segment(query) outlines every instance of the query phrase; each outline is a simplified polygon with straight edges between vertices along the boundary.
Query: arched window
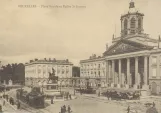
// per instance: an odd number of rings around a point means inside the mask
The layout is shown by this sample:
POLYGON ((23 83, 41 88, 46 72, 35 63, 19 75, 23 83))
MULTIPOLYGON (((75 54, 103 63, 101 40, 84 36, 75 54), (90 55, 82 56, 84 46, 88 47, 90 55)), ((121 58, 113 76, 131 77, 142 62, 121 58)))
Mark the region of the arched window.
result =
POLYGON ((133 28, 135 28, 135 24, 136 22, 135 18, 132 18, 131 21, 130 27, 133 28))
POLYGON ((124 28, 126 31, 127 27, 127 19, 125 19, 124 22, 124 28))
POLYGON ((100 76, 100 71, 98 71, 98 75, 100 76))
POLYGON ((133 34, 135 34, 135 30, 133 28, 137 27, 135 25, 136 21, 135 18, 132 18, 130 22, 130 28, 132 28, 130 33, 133 34))
POLYGON ((138 28, 141 28, 141 18, 139 18, 138 21, 138 28))
POLYGON ((124 35, 127 35, 127 24, 128 22, 126 18, 124 21, 124 28, 125 32, 124 30, 124 35))

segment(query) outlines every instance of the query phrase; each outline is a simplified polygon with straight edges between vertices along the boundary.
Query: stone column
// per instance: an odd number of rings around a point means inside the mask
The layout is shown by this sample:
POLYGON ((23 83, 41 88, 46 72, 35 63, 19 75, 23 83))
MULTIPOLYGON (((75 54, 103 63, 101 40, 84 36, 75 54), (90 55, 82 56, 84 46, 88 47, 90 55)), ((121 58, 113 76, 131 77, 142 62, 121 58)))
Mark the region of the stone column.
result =
POLYGON ((111 67, 111 61, 108 61, 109 66, 108 67, 108 71, 109 69, 108 73, 109 77, 108 75, 109 79, 110 85, 111 83, 112 77, 111 72, 112 72, 111 67))
POLYGON ((118 83, 118 87, 120 87, 121 83, 121 73, 122 75, 121 70, 121 59, 119 59, 119 76, 118 83))
POLYGON ((115 62, 116 61, 112 60, 112 82, 113 86, 115 82, 115 62))
POLYGON ((138 34, 138 30, 137 32, 138 29, 137 30, 136 28, 138 28, 138 22, 138 18, 135 18, 136 21, 135 21, 135 29, 136 31, 134 32, 138 34))
POLYGON ((127 28, 128 30, 128 34, 130 34, 130 29, 129 31, 130 27, 130 18, 128 18, 128 24, 127 28))
POLYGON ((160 75, 160 57, 159 59, 160 55, 157 55, 157 79, 160 75))
POLYGON ((109 84, 109 61, 106 61, 105 73, 106 75, 106 84, 109 84))
POLYGON ((135 83, 134 88, 137 89, 138 83, 138 57, 135 57, 135 83))
POLYGON ((130 73, 130 58, 127 58, 127 83, 126 87, 130 87, 128 86, 132 84, 131 83, 130 76, 131 78, 130 73))
POLYGON ((148 77, 147 79, 148 75, 147 77, 148 64, 148 60, 147 62, 148 58, 147 56, 144 56, 144 84, 143 88, 145 89, 146 88, 147 90, 148 86, 147 87, 148 77))

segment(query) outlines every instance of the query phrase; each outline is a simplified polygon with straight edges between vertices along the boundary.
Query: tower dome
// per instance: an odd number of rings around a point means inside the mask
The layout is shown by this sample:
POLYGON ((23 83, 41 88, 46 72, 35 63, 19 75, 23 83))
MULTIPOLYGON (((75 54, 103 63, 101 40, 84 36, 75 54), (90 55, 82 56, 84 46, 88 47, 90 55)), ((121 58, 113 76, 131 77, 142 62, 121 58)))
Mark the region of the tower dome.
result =
POLYGON ((126 37, 128 35, 140 34, 143 33, 143 18, 144 14, 138 12, 135 7, 135 2, 132 0, 131 0, 129 4, 129 9, 128 13, 121 16, 121 36, 124 37, 124 36, 126 37))

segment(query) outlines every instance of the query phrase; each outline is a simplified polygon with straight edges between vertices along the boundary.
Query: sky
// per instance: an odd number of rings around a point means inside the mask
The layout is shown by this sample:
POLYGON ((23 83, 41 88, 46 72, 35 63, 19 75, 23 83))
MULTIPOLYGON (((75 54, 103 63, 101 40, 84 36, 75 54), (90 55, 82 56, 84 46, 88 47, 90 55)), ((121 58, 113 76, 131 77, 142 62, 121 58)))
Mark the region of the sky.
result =
MULTIPOLYGON (((37 59, 45 58, 68 59, 75 65, 79 65, 80 60, 87 59, 93 54, 102 55, 106 48, 106 44, 111 42, 112 36, 115 33, 116 37, 120 36, 120 18, 121 14, 127 13, 129 5, 130 0, 1 0, 0 3, 0 59, 2 64, 13 63, 23 63, 27 62, 32 59, 39 58, 37 59), (36 8, 18 7, 21 5, 36 5, 36 8), (62 8, 46 7, 41 6, 50 6, 62 6, 62 8), (70 8, 66 6, 76 6, 71 8, 70 8), (83 6, 78 8, 77 6, 83 6)), ((161 0, 134 0, 136 8, 141 12, 145 14, 144 19, 144 32, 150 35, 151 38, 157 39, 161 32, 161 10, 160 3, 161 5, 161 0)))

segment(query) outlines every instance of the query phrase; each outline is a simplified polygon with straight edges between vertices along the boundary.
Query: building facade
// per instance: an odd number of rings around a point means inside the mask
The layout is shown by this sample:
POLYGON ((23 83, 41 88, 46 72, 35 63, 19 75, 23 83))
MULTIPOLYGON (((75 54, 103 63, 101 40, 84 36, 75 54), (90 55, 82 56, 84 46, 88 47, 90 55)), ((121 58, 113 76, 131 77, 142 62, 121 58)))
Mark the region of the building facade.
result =
POLYGON ((62 86, 65 86, 70 85, 71 80, 72 76, 72 70, 73 64, 67 60, 60 60, 52 59, 54 60, 49 59, 47 60, 46 58, 42 60, 34 59, 36 60, 30 60, 30 62, 25 64, 25 84, 28 85, 45 85, 47 83, 49 75, 49 73, 52 73, 53 68, 55 71, 55 76, 58 76, 59 82, 62 86))
POLYGON ((105 87, 106 85, 106 65, 105 58, 100 56, 97 57, 94 53, 94 55, 90 56, 90 58, 86 60, 81 60, 80 63, 80 85, 84 87, 86 87, 88 81, 89 83, 90 86, 96 88, 94 87, 98 87, 100 86, 105 87))
POLYGON ((160 36, 159 39, 154 39, 150 37, 149 36, 149 35, 144 33, 143 24, 143 16, 145 15, 136 10, 135 5, 135 4, 132 0, 129 4, 129 10, 127 14, 121 15, 121 36, 119 37, 112 37, 112 45, 110 45, 109 48, 107 44, 106 49, 106 50, 101 57, 93 59, 90 58, 86 60, 82 60, 80 61, 81 69, 81 78, 84 79, 88 78, 90 75, 92 79, 96 76, 95 75, 99 77, 100 73, 104 73, 102 74, 104 75, 100 76, 101 80, 101 87, 104 87, 103 82, 106 81, 105 86, 123 88, 130 88, 147 90, 151 90, 152 93, 157 94, 161 93, 161 50, 159 46, 160 46, 160 36), (91 63, 99 65, 98 61, 103 63, 103 68, 104 72, 99 72, 101 71, 96 72, 96 74, 88 74, 88 71, 86 72, 88 65, 90 68, 90 70, 94 70, 94 66, 91 66, 91 63))

